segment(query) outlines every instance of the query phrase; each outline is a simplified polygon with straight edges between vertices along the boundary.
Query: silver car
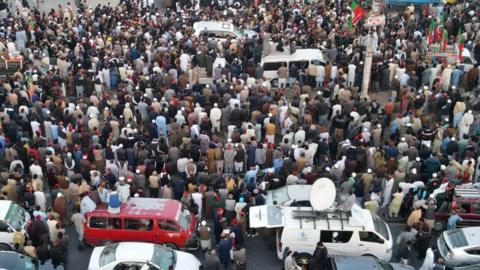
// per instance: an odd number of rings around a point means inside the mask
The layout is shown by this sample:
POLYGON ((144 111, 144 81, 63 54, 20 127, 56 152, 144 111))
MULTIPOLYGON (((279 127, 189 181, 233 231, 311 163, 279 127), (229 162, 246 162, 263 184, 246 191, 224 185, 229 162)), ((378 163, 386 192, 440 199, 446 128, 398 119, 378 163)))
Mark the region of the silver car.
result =
POLYGON ((445 259, 445 263, 447 267, 457 267, 468 266, 476 264, 480 264, 480 227, 468 227, 466 228, 444 231, 437 241, 437 245, 441 256, 445 259))

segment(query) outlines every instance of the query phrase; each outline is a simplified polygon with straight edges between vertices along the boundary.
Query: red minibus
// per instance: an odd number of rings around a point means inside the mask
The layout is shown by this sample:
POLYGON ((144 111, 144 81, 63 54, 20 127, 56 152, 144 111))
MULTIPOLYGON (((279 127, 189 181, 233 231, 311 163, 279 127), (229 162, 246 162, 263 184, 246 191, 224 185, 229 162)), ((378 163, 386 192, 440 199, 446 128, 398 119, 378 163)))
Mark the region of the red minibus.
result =
POLYGON ((93 245, 105 245, 115 242, 132 241, 149 242, 162 244, 175 249, 194 249, 198 248, 198 239, 196 235, 196 219, 179 201, 166 199, 144 198, 132 198, 126 203, 122 204, 118 214, 113 214, 108 212, 108 206, 105 204, 99 204, 94 211, 85 214, 86 223, 84 227, 84 236, 87 243, 93 245))

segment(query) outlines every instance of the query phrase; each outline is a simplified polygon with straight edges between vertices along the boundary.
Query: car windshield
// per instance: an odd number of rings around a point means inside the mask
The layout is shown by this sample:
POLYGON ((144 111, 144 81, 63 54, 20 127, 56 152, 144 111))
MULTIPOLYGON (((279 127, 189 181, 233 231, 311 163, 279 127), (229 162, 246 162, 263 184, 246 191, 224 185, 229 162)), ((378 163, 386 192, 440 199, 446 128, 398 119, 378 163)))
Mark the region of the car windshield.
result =
POLYGON ((110 245, 106 246, 105 246, 100 255, 99 262, 99 266, 101 267, 114 261, 115 261, 115 256, 116 250, 119 244, 118 243, 110 245))
POLYGON ((287 187, 285 186, 272 191, 272 202, 276 201, 277 205, 281 205, 290 200, 288 193, 287 187))
POLYGON ((179 216, 178 221, 177 221, 184 230, 189 230, 189 228, 191 221, 191 216, 190 212, 186 209, 183 209, 183 210, 179 216))
POLYGON ((382 235, 386 240, 389 240, 389 234, 388 229, 386 224, 378 215, 374 214, 372 214, 373 221, 374 225, 376 231, 382 235))
POLYGON ((154 245, 154 250, 151 262, 153 264, 161 269, 171 269, 168 267, 173 266, 174 268, 176 261, 176 255, 174 251, 165 248, 159 245, 154 245))
POLYGON ((453 230, 451 230, 447 231, 448 239, 452 247, 454 248, 467 246, 468 244, 468 242, 463 230, 457 229, 453 230))
POLYGON ((6 220, 8 224, 15 228, 22 228, 24 224, 26 216, 26 211, 19 205, 15 203, 12 203, 6 215, 5 220, 6 220))

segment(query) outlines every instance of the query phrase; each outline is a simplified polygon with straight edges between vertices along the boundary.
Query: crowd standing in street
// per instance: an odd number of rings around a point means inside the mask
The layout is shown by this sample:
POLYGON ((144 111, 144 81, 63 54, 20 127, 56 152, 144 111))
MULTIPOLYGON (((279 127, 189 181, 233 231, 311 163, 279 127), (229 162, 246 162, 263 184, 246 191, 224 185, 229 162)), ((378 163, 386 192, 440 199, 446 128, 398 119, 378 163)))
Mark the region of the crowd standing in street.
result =
MULTIPOLYGON (((148 197, 180 200, 199 219, 200 246, 205 252, 205 269, 248 268, 244 242, 260 233, 249 225, 249 207, 265 204, 266 190, 282 186, 313 182, 320 177, 329 177, 337 186, 342 210, 350 210, 354 203, 392 219, 406 221, 407 229, 397 238, 399 260, 407 265, 416 249, 425 270, 442 261, 429 245, 435 208, 451 203, 451 196, 439 203, 432 194, 439 188, 450 195, 456 186, 476 182, 480 176, 478 149, 480 127, 479 72, 478 64, 470 69, 423 57, 432 24, 440 26, 449 45, 460 41, 480 62, 479 11, 475 2, 463 1, 448 5, 408 6, 405 11, 389 6, 386 26, 367 27, 364 18, 353 26, 348 23, 352 12, 348 1, 248 1, 244 2, 222 1, 165 1, 166 9, 156 9, 145 1, 124 0, 117 6, 79 4, 78 9, 69 3, 45 13, 19 2, 15 14, 8 12, 5 3, 0 4, 0 49, 3 61, 22 59, 23 67, 0 79, 0 162, 1 198, 18 202, 30 211, 32 219, 27 228, 27 237, 17 230, 14 248, 37 259, 42 264, 50 258, 54 266, 67 264, 67 242, 78 241, 78 249, 83 250, 84 202, 88 200, 108 204, 110 212, 116 212, 131 197, 148 197), (325 63, 320 66, 279 66, 277 89, 265 78, 261 57, 282 52, 288 54, 302 48, 319 48, 325 54, 325 63), (258 37, 217 40, 207 35, 193 36, 192 24, 199 20, 232 22, 236 27, 257 31, 258 37), (373 43, 374 60, 369 96, 360 96, 367 42, 373 43), (78 236, 72 239, 66 235, 65 227, 73 223, 78 236), (226 65, 212 66, 220 58, 225 59, 226 65), (376 99, 386 92, 387 100, 376 99)), ((307 269, 324 269, 328 252, 319 242, 307 269)), ((284 269, 296 269, 295 249, 285 254, 284 269)), ((447 228, 454 228, 461 219, 453 210, 447 228)))

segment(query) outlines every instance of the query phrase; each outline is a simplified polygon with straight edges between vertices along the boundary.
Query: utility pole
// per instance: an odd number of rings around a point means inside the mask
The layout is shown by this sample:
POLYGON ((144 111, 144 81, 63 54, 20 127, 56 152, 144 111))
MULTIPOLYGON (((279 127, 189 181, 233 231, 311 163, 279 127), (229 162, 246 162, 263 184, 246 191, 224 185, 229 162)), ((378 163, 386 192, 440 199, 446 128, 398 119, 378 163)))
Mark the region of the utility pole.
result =
POLYGON ((363 75, 362 88, 361 97, 364 98, 368 98, 368 90, 370 85, 371 71, 373 59, 373 42, 375 41, 372 36, 373 36, 373 33, 371 32, 376 30, 374 29, 370 31, 369 32, 367 39, 367 43, 366 54, 364 61, 364 68, 363 75))
POLYGON ((376 31, 378 26, 381 30, 385 24, 386 20, 385 11, 386 9, 385 0, 373 0, 371 4, 372 4, 372 9, 367 15, 366 19, 367 21, 365 25, 369 27, 369 32, 367 38, 367 44, 366 53, 364 61, 364 67, 362 85, 361 93, 361 97, 368 98, 368 91, 370 84, 372 64, 373 62, 373 54, 375 53, 374 48, 376 51, 376 46, 374 46, 374 43, 378 42, 377 34, 376 31))

